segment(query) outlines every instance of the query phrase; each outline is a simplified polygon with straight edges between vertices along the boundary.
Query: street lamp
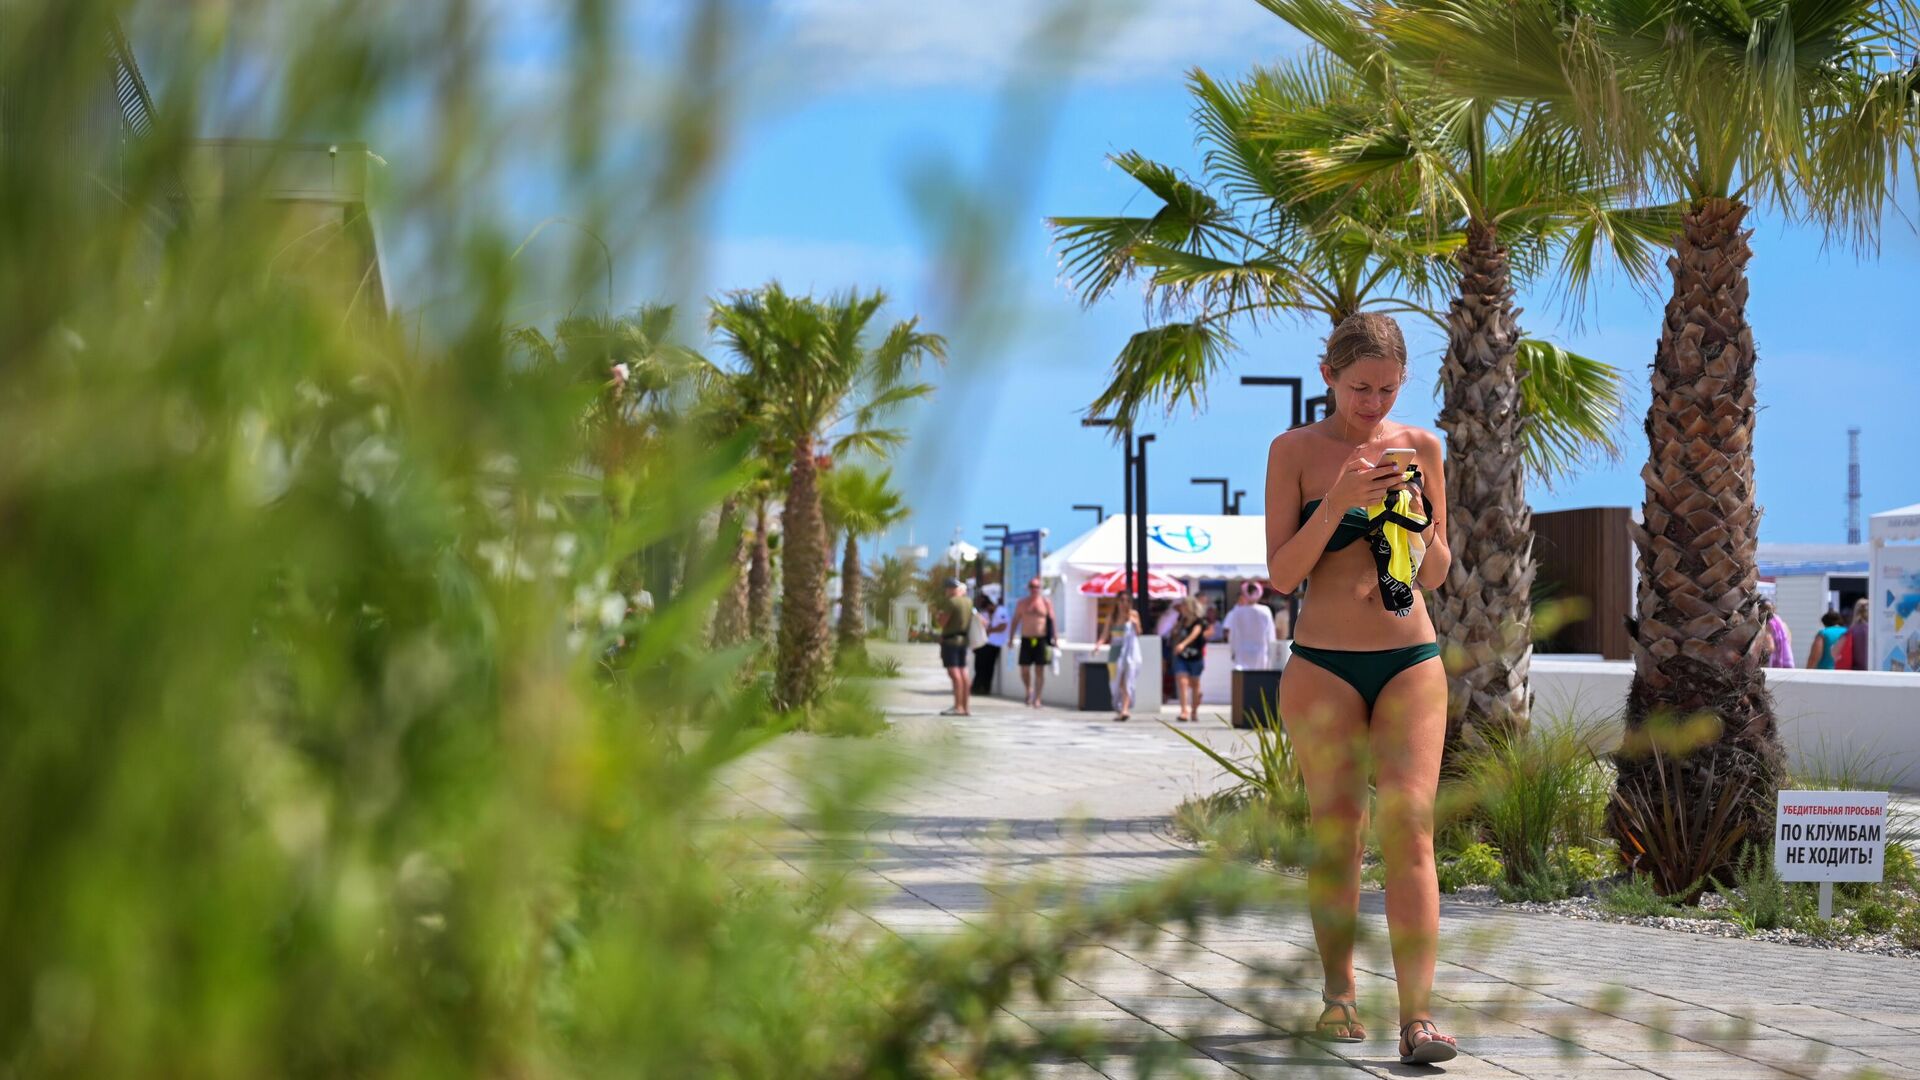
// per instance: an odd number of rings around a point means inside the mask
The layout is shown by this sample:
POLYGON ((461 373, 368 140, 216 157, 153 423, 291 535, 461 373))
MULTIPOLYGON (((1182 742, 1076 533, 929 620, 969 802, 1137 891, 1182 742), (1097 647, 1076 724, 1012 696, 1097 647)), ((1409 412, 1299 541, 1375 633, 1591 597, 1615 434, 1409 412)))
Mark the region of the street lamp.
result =
POLYGON ((1297 428, 1318 419, 1315 414, 1317 408, 1324 417, 1328 403, 1327 394, 1305 397, 1304 381, 1299 377, 1250 375, 1241 377, 1241 386, 1281 386, 1292 390, 1289 428, 1297 428))
MULTIPOLYGON (((1128 527, 1124 532, 1126 543, 1124 581, 1134 598, 1134 603, 1144 626, 1148 619, 1148 591, 1146 584, 1148 570, 1147 543, 1146 444, 1155 440, 1153 435, 1134 435, 1130 426, 1123 430, 1124 469, 1123 480, 1124 511, 1128 527)), ((1118 425, 1112 417, 1094 417, 1081 420, 1084 427, 1113 427, 1118 425)))
POLYGON ((1220 488, 1222 515, 1236 514, 1229 496, 1230 481, 1225 478, 1205 477, 1190 478, 1190 483, 1195 485, 1218 484, 1220 488))
POLYGON ((1236 489, 1233 493, 1230 512, 1234 516, 1240 516, 1242 513, 1242 500, 1246 492, 1243 490, 1236 489))
POLYGON ((1155 435, 1148 434, 1135 436, 1134 468, 1135 496, 1138 512, 1135 524, 1137 576, 1135 583, 1136 606, 1143 628, 1149 624, 1149 558, 1147 546, 1148 534, 1148 478, 1147 444, 1155 441, 1155 435))
POLYGON ((1104 522, 1104 506, 1100 504, 1075 504, 1070 508, 1077 511, 1093 511, 1096 515, 1096 525, 1100 524, 1104 522))

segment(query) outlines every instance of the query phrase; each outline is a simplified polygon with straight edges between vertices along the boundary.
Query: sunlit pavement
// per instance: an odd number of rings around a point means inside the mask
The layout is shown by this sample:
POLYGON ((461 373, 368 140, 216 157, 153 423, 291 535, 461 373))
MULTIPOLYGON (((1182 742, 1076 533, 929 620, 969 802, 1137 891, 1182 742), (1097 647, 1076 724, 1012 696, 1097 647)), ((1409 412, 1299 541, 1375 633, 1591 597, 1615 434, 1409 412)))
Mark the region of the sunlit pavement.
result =
MULTIPOLYGON (((1210 919, 1194 934, 1176 925, 1103 946, 1056 1000, 1012 1008, 1008 1024, 1075 1021, 1096 1025, 1115 1049, 1103 1062, 1066 1061, 1041 1067, 1043 1076, 1132 1077, 1139 1067, 1128 1049, 1150 1039, 1176 1039, 1191 1076, 1308 1077, 1339 1074, 1576 1077, 1748 1078, 1881 1076, 1920 1077, 1920 961, 1703 936, 1444 903, 1435 1013, 1442 1027, 1460 1038, 1464 1053, 1440 1068, 1397 1064, 1391 964, 1385 953, 1381 895, 1362 897, 1368 942, 1359 960, 1365 1043, 1322 1047, 1291 1035, 1319 1013, 1317 970, 1306 912, 1297 898, 1279 910, 1210 919)), ((1170 815, 1183 796, 1226 786, 1214 765, 1161 724, 980 700, 972 718, 940 718, 949 701, 933 645, 878 649, 903 661, 902 677, 885 684, 893 734, 878 743, 908 777, 867 830, 871 851, 862 871, 876 886, 871 918, 901 934, 950 934, 1037 874, 1112 889, 1163 874, 1197 857, 1170 833, 1170 815)), ((782 818, 789 830, 776 855, 808 841, 803 799, 810 755, 871 752, 877 741, 793 737, 756 756, 730 779, 741 804, 782 818)), ((1189 728, 1213 745, 1238 751, 1242 737, 1214 718, 1189 728)))

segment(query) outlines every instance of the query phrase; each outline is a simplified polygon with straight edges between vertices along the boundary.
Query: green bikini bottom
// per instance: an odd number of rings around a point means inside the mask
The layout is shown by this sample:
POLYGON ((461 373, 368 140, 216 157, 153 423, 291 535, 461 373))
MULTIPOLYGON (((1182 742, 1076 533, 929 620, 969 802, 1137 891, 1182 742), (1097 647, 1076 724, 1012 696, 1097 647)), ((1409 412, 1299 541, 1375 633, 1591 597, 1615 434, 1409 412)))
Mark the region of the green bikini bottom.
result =
POLYGON ((1356 651, 1324 649, 1295 644, 1291 654, 1329 672, 1350 684, 1360 695, 1370 711, 1381 692, 1394 677, 1414 665, 1441 655, 1437 642, 1377 651, 1356 651))

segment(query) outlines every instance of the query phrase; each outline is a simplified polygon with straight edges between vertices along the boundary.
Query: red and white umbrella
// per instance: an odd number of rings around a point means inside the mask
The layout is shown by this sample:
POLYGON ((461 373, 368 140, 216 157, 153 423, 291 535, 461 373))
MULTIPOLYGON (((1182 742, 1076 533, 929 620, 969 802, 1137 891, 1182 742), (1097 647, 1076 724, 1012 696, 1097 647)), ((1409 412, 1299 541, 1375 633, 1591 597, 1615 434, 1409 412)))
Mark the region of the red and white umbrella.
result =
MULTIPOLYGON (((1126 571, 1116 570, 1096 575, 1081 584, 1079 591, 1082 595, 1105 596, 1116 596, 1130 593, 1131 576, 1126 571)), ((1187 588, 1177 580, 1149 571, 1147 575, 1147 582, 1150 598, 1177 599, 1187 595, 1187 588)))

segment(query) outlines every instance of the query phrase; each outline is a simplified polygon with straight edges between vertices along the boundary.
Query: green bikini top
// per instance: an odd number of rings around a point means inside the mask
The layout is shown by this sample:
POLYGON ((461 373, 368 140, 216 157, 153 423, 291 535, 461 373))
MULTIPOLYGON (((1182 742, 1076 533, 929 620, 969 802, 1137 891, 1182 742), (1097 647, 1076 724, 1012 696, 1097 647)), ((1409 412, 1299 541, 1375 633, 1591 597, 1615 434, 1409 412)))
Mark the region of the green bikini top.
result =
MULTIPOLYGON (((1371 526, 1371 518, 1364 508, 1355 507, 1346 511, 1326 545, 1325 551, 1341 550, 1367 535, 1371 526)), ((1303 505, 1300 524, 1305 525, 1311 518, 1314 510, 1324 500, 1314 499, 1303 505)))

